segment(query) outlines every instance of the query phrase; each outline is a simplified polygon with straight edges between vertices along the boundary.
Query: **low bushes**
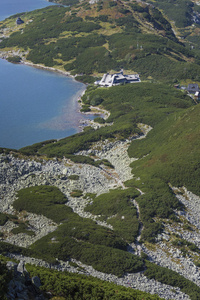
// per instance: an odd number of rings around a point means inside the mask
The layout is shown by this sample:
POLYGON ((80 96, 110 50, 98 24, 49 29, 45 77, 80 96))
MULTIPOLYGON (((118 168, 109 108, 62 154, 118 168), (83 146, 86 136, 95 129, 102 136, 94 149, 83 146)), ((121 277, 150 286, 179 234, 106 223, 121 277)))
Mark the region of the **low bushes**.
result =
MULTIPOLYGON (((72 209, 63 204, 68 200, 57 188, 49 186, 37 186, 24 189, 18 192, 18 198, 13 204, 14 208, 20 210, 26 210, 33 213, 41 214, 49 218, 58 223, 62 222, 55 231, 47 235, 33 244, 27 251, 31 252, 31 256, 42 258, 50 262, 54 262, 56 258, 60 259, 65 261, 74 258, 92 266, 96 269, 103 272, 114 274, 121 277, 125 272, 136 272, 144 268, 143 261, 138 257, 126 252, 127 244, 124 240, 123 231, 118 230, 114 231, 98 225, 92 220, 82 218, 73 212, 72 209)), ((82 195, 82 191, 74 191, 74 196, 78 197, 82 195)), ((25 252, 23 249, 17 251, 25 252)), ((131 195, 136 194, 132 192, 131 195)))
POLYGON ((101 219, 105 220, 114 227, 114 231, 121 236, 130 243, 134 241, 136 236, 137 236, 138 232, 139 225, 137 217, 137 212, 132 202, 133 198, 137 197, 139 194, 139 192, 133 189, 126 190, 113 190, 108 193, 100 195, 93 200, 93 203, 88 205, 85 210, 90 212, 96 215, 101 215, 101 219))
POLYGON ((200 289, 196 284, 187 279, 175 272, 167 268, 161 267, 146 261, 147 268, 144 273, 148 278, 157 280, 165 284, 167 284, 175 287, 179 287, 183 293, 185 293, 190 296, 191 300, 197 300, 199 299, 200 289))
POLYGON ((62 272, 54 271, 53 269, 49 270, 44 268, 26 265, 27 270, 29 271, 31 276, 39 276, 42 283, 42 290, 46 292, 50 291, 55 296, 59 296, 69 300, 70 299, 77 299, 81 300, 86 299, 91 300, 95 299, 104 300, 108 299, 113 300, 120 300, 124 299, 129 300, 159 300, 160 298, 156 295, 151 295, 137 290, 115 285, 114 283, 103 281, 99 279, 95 278, 91 276, 80 275, 73 273, 62 272))

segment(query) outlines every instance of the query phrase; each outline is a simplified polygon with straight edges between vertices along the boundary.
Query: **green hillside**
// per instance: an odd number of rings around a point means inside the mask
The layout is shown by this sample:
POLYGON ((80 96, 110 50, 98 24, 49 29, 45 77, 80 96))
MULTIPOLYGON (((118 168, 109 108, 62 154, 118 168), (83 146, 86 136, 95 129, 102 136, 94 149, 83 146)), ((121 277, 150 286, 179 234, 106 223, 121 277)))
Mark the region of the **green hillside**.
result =
POLYGON ((18 26, 14 25, 15 18, 9 17, 5 22, 1 22, 1 28, 10 27, 10 37, 3 40, 0 44, 0 49, 7 51, 13 47, 21 49, 21 59, 26 59, 36 64, 42 64, 49 67, 54 67, 58 69, 69 71, 73 74, 99 75, 113 69, 118 70, 122 68, 140 73, 142 80, 149 77, 170 82, 189 79, 199 81, 200 66, 200 57, 198 51, 190 49, 189 44, 185 44, 177 39, 167 18, 155 6, 145 4, 145 2, 121 2, 105 1, 90 5, 87 1, 75 5, 71 8, 67 7, 54 6, 21 15, 25 22, 23 25, 18 26))
MULTIPOLYGON (((11 153, 20 159, 42 161, 54 160, 60 162, 65 158, 65 164, 80 164, 79 168, 86 164, 100 172, 104 170, 108 176, 117 172, 110 159, 98 159, 92 151, 82 155, 77 152, 94 149, 95 144, 99 150, 105 141, 112 143, 119 141, 128 143, 128 158, 138 158, 130 164, 133 178, 121 183, 120 187, 107 189, 107 191, 98 195, 74 188, 67 197, 55 186, 48 183, 29 186, 18 191, 13 206, 16 216, 1 213, 0 218, 2 227, 8 220, 18 226, 12 229, 12 234, 24 233, 34 235, 26 221, 21 221, 19 215, 27 212, 45 216, 57 224, 57 229, 36 241, 26 248, 8 244, 2 239, 0 243, 0 252, 4 254, 8 252, 41 258, 55 266, 58 260, 69 261, 74 259, 92 267, 96 270, 123 278, 128 273, 144 272, 145 276, 180 289, 194 300, 199 299, 200 289, 196 283, 171 270, 152 263, 146 253, 128 252, 130 244, 149 246, 150 249, 156 249, 158 242, 158 235, 164 231, 166 225, 182 228, 192 232, 193 228, 189 221, 180 217, 177 212, 187 210, 177 198, 172 187, 184 187, 200 197, 200 161, 199 120, 200 110, 199 101, 190 95, 181 86, 200 82, 199 23, 193 19, 200 10, 195 1, 178 0, 170 1, 160 0, 139 2, 135 1, 114 1, 106 0, 91 4, 87 1, 58 1, 56 3, 73 6, 67 7, 59 5, 17 15, 26 22, 18 27, 15 23, 16 16, 8 18, 0 23, 0 30, 6 30, 8 36, 0 41, 0 50, 12 62, 26 61, 68 72, 81 81, 90 82, 82 98, 82 111, 89 111, 93 109, 106 109, 109 113, 108 118, 98 117, 93 121, 100 126, 95 130, 92 125, 84 128, 82 132, 60 140, 50 140, 25 147, 17 151, 6 149, 0 149, 0 153, 11 153), (98 87, 92 83, 104 73, 117 71, 123 68, 127 74, 140 73, 141 83, 127 84, 106 88, 98 87), (95 220, 81 217, 68 206, 70 196, 82 201, 90 199, 83 211, 95 215, 95 220), (144 139, 141 124, 151 126, 151 130, 144 139), (106 222, 108 227, 98 225, 97 222, 106 222), (133 200, 137 203, 138 207, 133 205, 133 200)), ((53 295, 69 299, 90 299, 87 294, 96 296, 92 299, 158 299, 158 296, 149 296, 104 283, 94 279, 58 273, 50 274, 48 270, 29 267, 31 272, 41 277, 44 290, 52 290, 53 295)), ((178 249, 183 257, 190 258, 198 268, 200 261, 200 249, 196 244, 186 239, 178 232, 171 232, 166 244, 178 249)), ((70 175, 66 180, 79 181, 79 175, 70 175)), ((63 174, 54 178, 55 183, 63 174)))
MULTIPOLYGON (((142 83, 130 85, 113 87, 109 89, 103 88, 89 89, 84 98, 86 103, 98 95, 103 100, 102 105, 112 113, 106 122, 114 122, 113 125, 101 128, 97 130, 89 129, 82 133, 51 143, 42 143, 20 149, 23 154, 33 154, 46 155, 50 157, 68 157, 73 158, 73 153, 78 150, 88 149, 93 142, 100 140, 119 138, 126 138, 140 131, 135 124, 140 123, 151 125, 153 129, 144 140, 133 141, 129 149, 129 156, 142 157, 148 154, 145 158, 133 163, 133 172, 136 178, 141 177, 140 181, 130 180, 126 186, 141 188, 144 192, 148 191, 145 195, 137 197, 141 207, 142 220, 146 225, 143 231, 144 240, 153 241, 155 236, 163 228, 159 222, 154 222, 153 217, 175 218, 173 209, 182 207, 171 191, 169 184, 180 186, 184 185, 194 191, 199 193, 198 186, 198 163, 198 146, 196 151, 192 151, 191 160, 188 156, 195 143, 182 145, 184 140, 188 140, 188 131, 191 136, 190 140, 197 142, 192 131, 194 125, 194 132, 198 133, 198 111, 199 105, 195 106, 191 98, 183 93, 183 92, 162 84, 142 83), (196 119, 191 116, 196 111, 196 119), (185 118, 193 122, 185 123, 185 118), (184 169, 189 170, 189 173, 181 171, 184 169), (189 126, 187 131, 186 123, 189 126)), ((91 213, 94 205, 94 214, 102 214, 102 206, 99 198, 99 211, 94 204, 88 207, 91 213)), ((109 205, 106 201, 103 205, 109 205)), ((75 155, 74 159, 79 160, 75 155)), ((111 215, 116 213, 111 211, 111 215)))

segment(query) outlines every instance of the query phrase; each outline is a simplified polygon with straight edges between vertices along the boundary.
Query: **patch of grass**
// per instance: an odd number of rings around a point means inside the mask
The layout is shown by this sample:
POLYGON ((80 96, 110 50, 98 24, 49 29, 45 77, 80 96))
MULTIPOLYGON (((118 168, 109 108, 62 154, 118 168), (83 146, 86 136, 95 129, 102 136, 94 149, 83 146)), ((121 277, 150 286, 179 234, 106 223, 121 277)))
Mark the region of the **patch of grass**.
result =
POLYGON ((79 175, 72 175, 68 176, 68 179, 73 180, 79 180, 79 175))
MULTIPOLYGON (((99 226, 93 221, 89 219, 84 219, 73 212, 71 208, 70 208, 63 204, 66 203, 66 197, 56 188, 49 186, 37 186, 20 190, 18 193, 18 198, 13 205, 15 209, 26 210, 33 213, 42 214, 56 222, 62 222, 55 231, 51 233, 34 243, 27 251, 31 251, 31 256, 42 258, 50 262, 54 262, 56 258, 66 261, 70 258, 74 258, 83 262, 91 265, 99 271, 106 272, 121 276, 126 272, 136 272, 143 269, 144 266, 142 260, 138 257, 126 252, 127 245, 120 233, 114 232, 109 229, 99 226), (51 240, 56 238, 56 243, 51 240)), ((11 253, 14 248, 10 247, 11 253)), ((17 232, 20 232, 17 227, 17 232)), ((4 245, 4 251, 6 249, 4 245)))
POLYGON ((24 189, 20 190, 17 194, 18 199, 12 204, 14 208, 19 211, 25 210, 25 211, 34 213, 38 214, 42 214, 56 222, 60 222, 65 219, 68 211, 68 207, 63 204, 68 201, 66 197, 58 188, 52 186, 48 186, 44 185, 45 186, 37 186, 24 189))
POLYGON ((200 287, 199 287, 194 283, 185 278, 177 273, 167 268, 161 267, 146 261, 147 268, 144 273, 148 278, 158 280, 158 281, 175 287, 179 287, 183 293, 185 293, 190 296, 191 300, 195 300, 199 299, 200 287))
POLYGON ((136 236, 137 236, 138 232, 139 225, 137 217, 136 209, 131 202, 133 199, 139 195, 139 192, 133 189, 129 189, 127 190, 113 190, 108 193, 100 195, 93 200, 93 203, 88 205, 85 210, 90 212, 96 215, 100 215, 110 224, 114 227, 114 231, 120 235, 126 240, 130 243, 134 241, 136 236))
POLYGON ((65 297, 62 299, 71 298, 76 298, 81 300, 86 299, 90 300, 95 299, 100 299, 104 300, 108 299, 113 300, 119 300, 123 299, 130 300, 157 300, 161 299, 157 295, 153 295, 133 289, 128 288, 121 286, 117 286, 113 283, 105 281, 95 278, 91 276, 87 276, 73 273, 64 272, 60 272, 53 270, 49 270, 45 268, 38 267, 30 265, 26 265, 26 267, 31 276, 38 276, 42 283, 42 290, 46 292, 51 291, 54 297, 58 296, 61 297, 65 297))
POLYGON ((80 190, 74 190, 69 194, 73 197, 81 197, 83 194, 84 193, 80 190))
POLYGON ((33 236, 35 235, 34 231, 30 230, 28 230, 28 226, 27 225, 23 223, 19 223, 18 225, 20 226, 17 227, 12 229, 11 232, 14 234, 24 233, 28 235, 33 236))
POLYGON ((0 226, 2 226, 7 222, 8 218, 9 217, 5 214, 3 213, 0 213, 0 226))
POLYGON ((134 141, 128 150, 131 157, 138 157, 140 158, 131 165, 134 170, 135 177, 140 177, 140 181, 132 180, 126 186, 133 185, 141 189, 146 194, 139 197, 138 202, 140 206, 142 223, 146 224, 143 234, 149 227, 146 222, 151 223, 152 217, 157 215, 162 218, 169 218, 173 217, 173 208, 181 209, 183 206, 178 201, 173 192, 169 186, 169 182, 174 186, 186 186, 187 189, 198 195, 200 194, 200 185, 197 179, 200 171, 199 166, 199 125, 198 118, 200 107, 198 105, 184 111, 169 115, 153 129, 143 141, 134 141))

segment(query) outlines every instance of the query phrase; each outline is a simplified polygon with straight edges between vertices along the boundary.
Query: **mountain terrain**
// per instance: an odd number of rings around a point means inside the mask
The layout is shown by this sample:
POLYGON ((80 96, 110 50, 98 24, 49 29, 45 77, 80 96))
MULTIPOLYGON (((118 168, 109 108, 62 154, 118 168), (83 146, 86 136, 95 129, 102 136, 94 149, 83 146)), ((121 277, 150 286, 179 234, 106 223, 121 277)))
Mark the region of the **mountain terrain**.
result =
MULTIPOLYGON (((130 1, 57 1, 58 5, 10 17, 0 23, 0 56, 12 62, 18 62, 64 72, 87 84, 87 88, 79 101, 82 112, 100 114, 94 120, 89 122, 80 133, 60 140, 49 140, 19 149, 20 150, 0 148, 1 197, 0 212, 1 237, 0 246, 2 260, 24 260, 29 272, 40 277, 43 290, 60 299, 166 299, 200 299, 200 185, 199 98, 187 92, 187 84, 200 84, 200 46, 199 42, 200 22, 200 7, 198 1, 180 0, 130 1), (118 73, 123 68, 125 74, 140 74, 141 83, 124 84, 107 88, 94 84, 105 72, 118 73), (16 20, 19 16, 25 23, 17 25, 16 20)), ((14 292, 9 285, 8 298, 14 292)), ((5 270, 2 262, 2 275, 5 270)), ((2 276, 2 282, 8 279, 2 276)))

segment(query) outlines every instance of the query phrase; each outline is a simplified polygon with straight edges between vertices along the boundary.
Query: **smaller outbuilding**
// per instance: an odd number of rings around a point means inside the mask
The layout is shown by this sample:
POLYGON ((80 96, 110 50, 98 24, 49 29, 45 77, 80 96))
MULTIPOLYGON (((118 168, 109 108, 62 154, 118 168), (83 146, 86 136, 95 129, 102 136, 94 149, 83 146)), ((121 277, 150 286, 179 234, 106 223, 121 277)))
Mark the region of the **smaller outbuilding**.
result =
POLYGON ((19 25, 24 23, 24 22, 19 16, 16 21, 16 24, 19 25))
POLYGON ((189 84, 188 83, 187 92, 191 94, 197 94, 195 93, 199 92, 199 88, 198 84, 189 84))

